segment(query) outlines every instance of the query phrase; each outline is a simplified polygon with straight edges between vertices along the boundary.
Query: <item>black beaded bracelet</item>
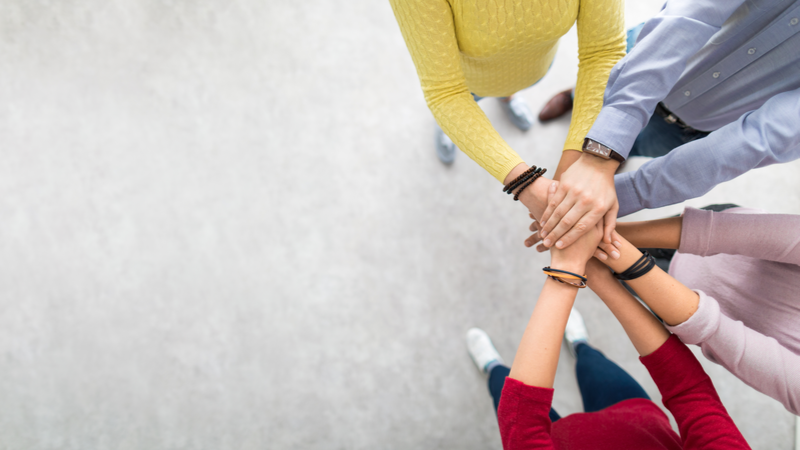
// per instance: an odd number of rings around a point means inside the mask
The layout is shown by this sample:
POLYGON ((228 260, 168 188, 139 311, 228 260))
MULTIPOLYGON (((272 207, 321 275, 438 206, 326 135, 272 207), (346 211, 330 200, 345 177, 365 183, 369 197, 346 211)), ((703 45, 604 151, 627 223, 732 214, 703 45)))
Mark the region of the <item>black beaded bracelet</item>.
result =
POLYGON ((654 268, 656 264, 654 259, 646 250, 641 257, 631 266, 623 272, 613 275, 618 279, 624 281, 632 280, 640 277, 646 274, 654 268))
POLYGON ((520 188, 514 196, 514 201, 518 201, 521 194, 525 189, 531 185, 540 177, 547 171, 541 168, 536 171, 530 179, 524 184, 520 188))
POLYGON ((504 186, 503 191, 508 194, 512 194, 514 190, 518 187, 524 182, 534 175, 537 170, 537 166, 532 166, 513 180, 507 185, 504 186))

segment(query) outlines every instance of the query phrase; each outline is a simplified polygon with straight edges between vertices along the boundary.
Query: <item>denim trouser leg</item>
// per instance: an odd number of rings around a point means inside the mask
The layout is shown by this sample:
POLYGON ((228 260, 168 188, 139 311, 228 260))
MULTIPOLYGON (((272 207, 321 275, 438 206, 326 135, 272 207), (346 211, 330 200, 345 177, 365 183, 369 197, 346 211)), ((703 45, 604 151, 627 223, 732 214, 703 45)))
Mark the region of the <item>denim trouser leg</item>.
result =
POLYGON ((628 156, 634 156, 659 157, 665 155, 674 149, 689 142, 702 138, 708 135, 709 133, 691 129, 687 130, 676 124, 668 124, 663 117, 653 114, 648 123, 642 130, 637 137, 628 156))
POLYGON ((576 368, 577 379, 584 405, 584 412, 593 412, 606 408, 624 400, 635 398, 650 399, 643 389, 627 372, 605 357, 602 353, 585 343, 580 343, 576 348, 577 359, 576 368))
MULTIPOLYGON (((488 383, 490 393, 493 399, 495 411, 497 412, 505 380, 511 370, 507 367, 502 365, 497 365, 490 372, 488 383)), ((555 410, 551 408, 549 415, 551 422, 557 421, 560 417, 555 410)))

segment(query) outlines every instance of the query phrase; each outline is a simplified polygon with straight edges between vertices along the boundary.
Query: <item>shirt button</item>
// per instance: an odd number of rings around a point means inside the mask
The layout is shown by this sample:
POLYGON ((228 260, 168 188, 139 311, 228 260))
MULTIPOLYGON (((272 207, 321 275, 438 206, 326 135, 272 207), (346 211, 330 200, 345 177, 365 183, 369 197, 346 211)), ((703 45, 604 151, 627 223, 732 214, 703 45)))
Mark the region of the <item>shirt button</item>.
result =
POLYGON ((747 52, 749 55, 753 55, 756 52, 756 48, 751 48, 750 49, 749 48, 747 52))
POLYGON ((793 25, 797 25, 800 20, 797 18, 792 18, 790 21, 790 25, 795 26, 793 25))
POLYGON ((718 78, 720 76, 720 72, 714 72, 712 75, 713 78, 718 78))
POLYGON ((687 90, 687 91, 684 92, 684 95, 687 96, 687 97, 691 95, 691 92, 687 90))

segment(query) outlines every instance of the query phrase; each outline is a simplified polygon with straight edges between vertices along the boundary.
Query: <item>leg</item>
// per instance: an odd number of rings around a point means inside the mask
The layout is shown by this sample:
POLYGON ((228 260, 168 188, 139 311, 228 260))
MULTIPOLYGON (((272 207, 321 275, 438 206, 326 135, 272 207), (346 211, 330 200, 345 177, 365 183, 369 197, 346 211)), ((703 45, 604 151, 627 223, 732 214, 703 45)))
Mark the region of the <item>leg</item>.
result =
POLYGON ((522 131, 526 131, 530 129, 533 123, 533 115, 526 101, 521 97, 512 95, 508 97, 500 98, 500 103, 503 110, 515 126, 522 131))
MULTIPOLYGON (((503 365, 497 365, 491 369, 488 381, 489 391, 493 399, 495 411, 497 412, 499 405, 501 395, 505 380, 511 370, 503 365)), ((552 407, 549 414, 551 422, 557 421, 560 417, 552 407)))
POLYGON ((593 412, 606 408, 624 400, 635 398, 650 399, 642 387, 626 372, 614 363, 606 358, 602 353, 585 343, 579 343, 575 348, 577 355, 576 374, 584 405, 585 412, 593 412))
POLYGON ((631 149, 630 156, 636 156, 657 157, 665 155, 670 151, 686 143, 684 136, 684 130, 676 124, 669 124, 660 116, 653 114, 648 123, 642 130, 637 137, 631 149))

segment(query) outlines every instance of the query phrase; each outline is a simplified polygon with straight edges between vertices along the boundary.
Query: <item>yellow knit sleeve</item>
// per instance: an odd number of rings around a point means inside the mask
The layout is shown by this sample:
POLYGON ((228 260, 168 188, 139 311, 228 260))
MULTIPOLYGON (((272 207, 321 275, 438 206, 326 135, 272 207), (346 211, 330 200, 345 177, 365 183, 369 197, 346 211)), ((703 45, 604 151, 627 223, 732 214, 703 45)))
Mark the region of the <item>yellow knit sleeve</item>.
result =
POLYGON ((602 108, 604 93, 611 69, 625 55, 624 0, 581 0, 577 23, 579 50, 579 68, 575 94, 573 115, 564 150, 580 150, 584 139, 602 108))
POLYGON ((499 135, 471 95, 462 69, 452 10, 447 0, 390 0, 395 15, 417 71, 425 99, 438 124, 460 149, 502 183, 509 172, 523 160, 499 135))

